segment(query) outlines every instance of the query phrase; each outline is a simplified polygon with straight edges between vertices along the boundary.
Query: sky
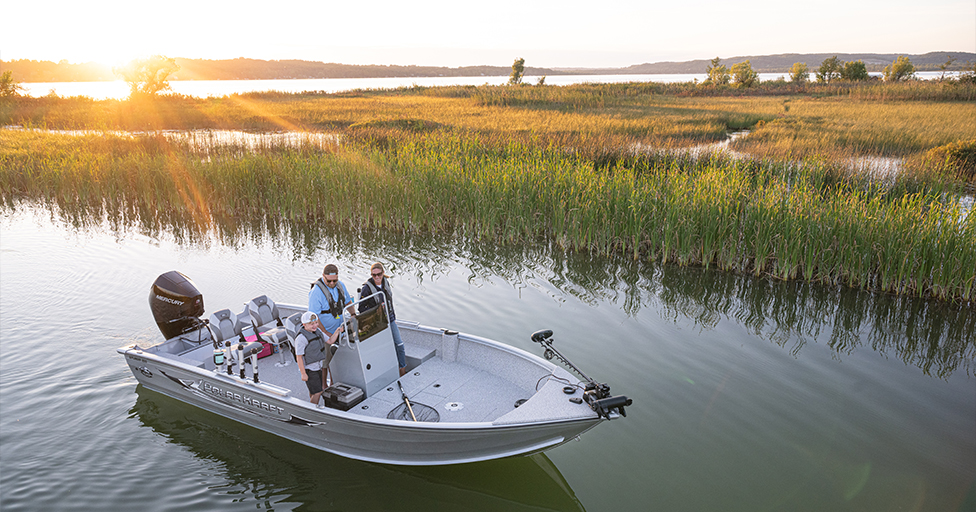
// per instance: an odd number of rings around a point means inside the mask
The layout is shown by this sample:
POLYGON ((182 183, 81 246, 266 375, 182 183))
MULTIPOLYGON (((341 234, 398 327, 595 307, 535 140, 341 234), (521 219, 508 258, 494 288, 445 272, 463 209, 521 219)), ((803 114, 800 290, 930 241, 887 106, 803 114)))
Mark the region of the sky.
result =
POLYGON ((124 0, 4 0, 0 10, 0 61, 21 59, 118 64, 149 55, 211 59, 250 58, 268 60, 294 59, 349 64, 414 65, 455 67, 473 65, 509 66, 517 58, 524 58, 527 66, 553 68, 567 67, 612 68, 647 63, 790 53, 892 53, 919 54, 935 51, 976 52, 976 0, 826 0, 808 3, 777 0, 605 0, 601 2, 521 0, 493 0, 489 2, 459 2, 455 0, 371 1, 299 0, 253 1, 171 0, 164 2, 124 0))

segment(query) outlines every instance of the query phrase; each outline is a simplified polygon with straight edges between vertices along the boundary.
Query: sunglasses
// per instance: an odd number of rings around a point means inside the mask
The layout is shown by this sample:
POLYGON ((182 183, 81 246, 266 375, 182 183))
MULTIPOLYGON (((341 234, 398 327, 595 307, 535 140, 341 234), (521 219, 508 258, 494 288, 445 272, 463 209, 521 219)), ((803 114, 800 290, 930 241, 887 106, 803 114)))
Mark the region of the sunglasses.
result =
POLYGON ((382 271, 379 272, 374 272, 373 271, 372 276, 376 277, 384 275, 382 271))
POLYGON ((325 282, 328 283, 336 283, 338 282, 338 278, 331 279, 327 278, 325 278, 325 282))

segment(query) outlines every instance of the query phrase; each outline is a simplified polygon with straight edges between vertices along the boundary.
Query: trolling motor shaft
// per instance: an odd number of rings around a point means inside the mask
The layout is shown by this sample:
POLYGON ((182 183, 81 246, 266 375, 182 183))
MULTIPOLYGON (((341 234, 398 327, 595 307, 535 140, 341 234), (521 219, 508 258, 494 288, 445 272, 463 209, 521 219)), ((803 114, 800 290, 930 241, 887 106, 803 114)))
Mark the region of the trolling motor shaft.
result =
POLYGON ((610 396, 610 385, 603 383, 599 383, 587 376, 575 365, 558 351, 552 344, 553 331, 547 329, 537 331, 531 335, 531 340, 545 347, 544 356, 548 361, 556 358, 578 374, 587 382, 583 395, 586 402, 597 414, 609 420, 611 412, 615 410, 622 416, 626 417, 625 407, 632 405, 633 401, 624 395, 610 396))

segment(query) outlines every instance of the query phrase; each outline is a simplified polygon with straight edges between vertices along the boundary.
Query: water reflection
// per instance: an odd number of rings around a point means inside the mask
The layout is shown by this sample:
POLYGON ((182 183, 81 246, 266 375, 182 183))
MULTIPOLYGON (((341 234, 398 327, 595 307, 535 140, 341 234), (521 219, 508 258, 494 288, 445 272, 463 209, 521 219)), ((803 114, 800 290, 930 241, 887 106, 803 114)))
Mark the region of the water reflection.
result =
POLYGON ((722 317, 734 320, 754 334, 786 348, 796 355, 806 343, 826 333, 829 347, 840 357, 859 348, 870 348, 883 354, 894 355, 929 374, 946 377, 961 366, 971 376, 976 355, 976 314, 970 306, 931 300, 916 299, 802 282, 785 282, 685 268, 667 267, 661 271, 662 305, 674 314, 693 318, 704 327, 714 326, 722 317))
POLYGON ((569 295, 593 306, 602 300, 618 304, 629 316, 636 316, 642 308, 653 307, 672 319, 688 318, 704 329, 713 329, 723 318, 740 324, 756 335, 784 347, 796 355, 806 343, 827 333, 829 347, 841 356, 863 347, 897 357, 929 374, 945 377, 961 367, 971 375, 976 352, 976 314, 970 305, 882 294, 805 282, 785 282, 702 269, 633 261, 627 258, 566 251, 546 244, 499 245, 433 235, 426 239, 373 231, 328 231, 321 226, 293 225, 282 231, 262 231, 273 240, 288 239, 296 257, 310 257, 323 245, 341 254, 360 254, 364 246, 396 263, 396 272, 414 274, 420 283, 452 267, 451 262, 463 259, 469 262, 469 283, 479 287, 488 276, 500 277, 516 288, 534 287, 561 302, 569 295))
POLYGON ((381 256, 397 275, 413 275, 419 286, 457 267, 454 263, 463 260, 469 270, 468 283, 473 286, 489 285, 491 279, 502 279, 517 289, 533 288, 560 302, 572 297, 592 306, 604 301, 615 304, 632 317, 648 307, 673 320, 690 319, 702 329, 714 329, 722 320, 735 322, 757 336, 777 344, 795 355, 808 343, 824 335, 838 358, 866 347, 899 359, 932 375, 946 377, 959 368, 972 376, 976 357, 976 312, 972 305, 889 295, 815 283, 791 282, 634 260, 626 257, 567 251, 547 243, 503 244, 480 242, 452 235, 432 234, 421 236, 327 225, 319 222, 290 222, 271 217, 246 219, 218 218, 207 232, 180 212, 162 213, 151 225, 137 212, 65 212, 55 209, 52 215, 77 228, 93 229, 101 223, 120 233, 133 226, 148 236, 171 235, 178 243, 203 246, 218 244, 240 249, 251 243, 264 243, 291 254, 295 260, 311 260, 321 251, 364 258, 381 256))
POLYGON ((578 511, 585 510, 559 471, 544 454, 448 467, 399 467, 361 462, 324 453, 254 429, 241 429, 239 424, 138 386, 136 402, 128 413, 144 426, 190 451, 196 458, 218 464, 219 472, 207 476, 225 479, 227 483, 209 484, 207 502, 252 502, 256 508, 307 510, 523 510, 578 511))
MULTIPOLYGON (((256 132, 237 130, 206 129, 186 130, 129 131, 121 130, 63 130, 30 128, 31 131, 78 137, 94 135, 99 136, 110 135, 116 137, 130 139, 142 137, 162 137, 173 142, 184 143, 197 151, 220 147, 232 147, 250 151, 277 147, 312 148, 319 150, 333 150, 343 137, 337 133, 298 131, 256 132)), ((23 126, 15 125, 0 126, 1 130, 24 130, 23 126)))
POLYGON ((971 305, 875 293, 843 287, 801 282, 789 282, 643 261, 638 263, 628 258, 567 251, 545 244, 502 245, 434 236, 424 239, 378 232, 327 232, 317 227, 288 230, 289 236, 300 241, 291 245, 310 257, 323 239, 343 254, 360 254, 364 246, 397 262, 397 272, 415 275, 420 283, 451 267, 450 262, 466 260, 471 271, 467 282, 479 287, 490 276, 501 277, 517 289, 532 287, 560 302, 571 296, 592 306, 604 301, 619 305, 628 315, 635 316, 644 308, 651 308, 672 319, 691 319, 702 329, 713 329, 723 320, 734 321, 755 335, 784 347, 796 355, 805 344, 826 335, 828 345, 839 358, 858 349, 870 349, 897 358, 930 374, 945 378, 959 368, 972 375, 976 358, 976 314, 971 305))

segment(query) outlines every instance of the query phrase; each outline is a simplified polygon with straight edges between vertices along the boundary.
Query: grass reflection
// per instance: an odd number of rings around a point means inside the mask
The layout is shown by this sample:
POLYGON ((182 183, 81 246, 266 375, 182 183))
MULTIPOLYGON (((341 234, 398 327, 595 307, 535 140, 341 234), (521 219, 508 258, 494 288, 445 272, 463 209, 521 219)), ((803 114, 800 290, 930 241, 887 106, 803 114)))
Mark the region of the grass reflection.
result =
POLYGON ((668 315, 691 318, 703 328, 712 328, 722 319, 734 321, 754 334, 787 348, 795 355, 809 342, 825 336, 829 347, 838 354, 845 355, 860 349, 872 349, 883 354, 896 356, 907 364, 918 367, 926 374, 944 378, 960 368, 972 376, 976 357, 976 313, 965 305, 886 294, 878 294, 841 287, 801 282, 786 282, 669 266, 663 266, 652 272, 659 278, 659 288, 655 294, 668 315))
MULTIPOLYGON (((634 261, 624 257, 596 255, 588 252, 569 251, 554 245, 538 244, 507 245, 459 243, 447 236, 424 241, 422 249, 412 250, 401 245, 416 242, 407 237, 373 233, 348 245, 343 249, 357 251, 359 242, 395 255, 402 272, 425 276, 436 272, 437 262, 469 261, 474 280, 496 275, 516 287, 529 287, 539 280, 554 290, 554 301, 572 297, 592 306, 605 301, 617 305, 629 315, 636 317, 642 309, 657 310, 664 318, 690 319, 703 329, 713 329, 722 321, 731 321, 746 328, 752 334, 782 346, 797 355, 806 343, 826 337, 828 347, 841 356, 868 349, 898 358, 928 374, 944 378, 960 368, 972 376, 976 359, 976 314, 964 304, 868 292, 844 287, 730 274, 718 271, 634 261)), ((341 237, 359 238, 350 232, 341 237)))
POLYGON ((719 271, 632 260, 626 257, 568 250, 544 241, 519 244, 479 243, 444 233, 421 237, 382 230, 337 229, 323 224, 285 223, 279 232, 266 229, 250 235, 270 243, 291 248, 295 259, 311 258, 319 251, 348 255, 361 254, 366 246, 372 254, 382 254, 396 274, 414 276, 420 284, 456 268, 455 262, 464 261, 470 283, 478 287, 498 278, 517 288, 536 287, 560 302, 570 297, 593 306, 607 301, 635 318, 646 308, 676 321, 689 319, 704 330, 715 329, 721 321, 731 321, 797 355, 806 343, 826 338, 828 347, 841 356, 868 349, 896 357, 928 374, 944 378, 960 369, 971 376, 976 368, 976 313, 964 304, 855 290, 844 287, 732 274, 719 271))

